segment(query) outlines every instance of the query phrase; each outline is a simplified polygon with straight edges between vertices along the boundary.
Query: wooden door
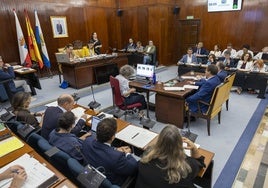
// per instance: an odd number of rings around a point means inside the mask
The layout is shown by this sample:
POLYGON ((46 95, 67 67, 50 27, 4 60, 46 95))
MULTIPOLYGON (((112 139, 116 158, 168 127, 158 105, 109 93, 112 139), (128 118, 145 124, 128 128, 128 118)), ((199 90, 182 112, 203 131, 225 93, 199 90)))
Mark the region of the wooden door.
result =
POLYGON ((178 48, 178 53, 180 56, 181 59, 182 55, 186 54, 187 48, 189 47, 193 47, 197 44, 199 40, 200 26, 200 20, 198 19, 192 19, 188 20, 178 20, 177 24, 178 26, 178 44, 177 42, 178 48))

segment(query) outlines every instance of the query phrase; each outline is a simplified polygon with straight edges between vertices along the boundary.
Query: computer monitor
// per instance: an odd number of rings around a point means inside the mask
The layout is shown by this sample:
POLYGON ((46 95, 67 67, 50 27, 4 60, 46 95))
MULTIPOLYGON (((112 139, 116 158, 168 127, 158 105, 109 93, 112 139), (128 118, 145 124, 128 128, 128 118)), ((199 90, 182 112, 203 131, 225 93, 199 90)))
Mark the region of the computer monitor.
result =
POLYGON ((152 78, 154 74, 155 68, 155 66, 153 65, 141 64, 137 64, 136 72, 136 76, 144 77, 148 78, 152 78))

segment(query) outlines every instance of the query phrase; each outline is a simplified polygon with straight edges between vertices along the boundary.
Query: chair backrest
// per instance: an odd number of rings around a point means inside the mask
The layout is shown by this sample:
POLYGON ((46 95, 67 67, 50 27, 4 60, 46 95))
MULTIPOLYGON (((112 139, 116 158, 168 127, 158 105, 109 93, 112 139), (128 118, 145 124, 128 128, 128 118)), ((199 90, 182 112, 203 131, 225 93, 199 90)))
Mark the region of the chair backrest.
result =
POLYGON ((118 106, 120 108, 124 106, 124 99, 121 94, 120 89, 119 83, 118 79, 114 78, 116 77, 110 76, 110 84, 112 89, 113 99, 114 106, 118 106))
POLYGON ((224 100, 225 101, 229 99, 230 93, 233 83, 235 79, 236 73, 234 72, 226 77, 224 82, 227 82, 228 85, 227 90, 225 95, 224 100))
POLYGON ((207 116, 208 115, 211 117, 213 117, 218 114, 219 111, 221 111, 222 105, 225 101, 224 99, 226 92, 227 88, 228 90, 228 86, 227 81, 226 83, 222 83, 215 88, 213 94, 210 104, 210 106, 207 112, 207 116))
POLYGON ((43 157, 47 159, 48 159, 48 156, 44 153, 49 150, 53 147, 53 146, 49 144, 49 142, 44 138, 40 135, 34 132, 35 133, 33 133, 27 138, 26 142, 38 153, 43 157))

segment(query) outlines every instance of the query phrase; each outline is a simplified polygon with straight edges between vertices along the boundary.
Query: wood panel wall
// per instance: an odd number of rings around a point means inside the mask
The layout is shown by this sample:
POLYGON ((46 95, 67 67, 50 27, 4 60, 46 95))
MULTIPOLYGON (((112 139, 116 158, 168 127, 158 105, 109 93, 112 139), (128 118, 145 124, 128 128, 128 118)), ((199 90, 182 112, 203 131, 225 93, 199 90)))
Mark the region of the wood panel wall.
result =
POLYGON ((19 54, 17 44, 14 15, 12 9, 16 10, 25 38, 27 37, 24 14, 25 8, 28 12, 32 26, 34 26, 34 10, 37 10, 49 54, 52 64, 52 69, 57 69, 56 60, 53 53, 58 49, 75 40, 81 40, 87 42, 92 32, 97 32, 99 37, 103 44, 102 52, 105 53, 112 48, 122 48, 126 45, 128 38, 132 37, 135 41, 140 40, 145 46, 149 40, 153 40, 158 49, 157 52, 159 63, 166 65, 175 64, 182 54, 178 53, 176 49, 180 43, 178 39, 178 20, 186 19, 187 16, 192 16, 197 19, 201 19, 200 33, 199 40, 204 42, 206 49, 212 49, 215 44, 220 44, 224 49, 227 43, 231 42, 236 49, 240 49, 242 45, 246 43, 250 45, 253 51, 260 51, 262 47, 267 46, 268 16, 268 4, 267 0, 253 0, 249 1, 243 0, 242 11, 207 13, 207 0, 104 0, 60 0, 56 1, 50 0, 1 0, 0 5, 0 54, 6 62, 19 62, 19 54), (53 35, 50 20, 50 16, 66 16, 67 20, 69 38, 53 38, 53 35), (178 14, 173 14, 173 10, 175 6, 181 7, 178 14), (122 16, 117 16, 117 9, 122 9, 122 16))

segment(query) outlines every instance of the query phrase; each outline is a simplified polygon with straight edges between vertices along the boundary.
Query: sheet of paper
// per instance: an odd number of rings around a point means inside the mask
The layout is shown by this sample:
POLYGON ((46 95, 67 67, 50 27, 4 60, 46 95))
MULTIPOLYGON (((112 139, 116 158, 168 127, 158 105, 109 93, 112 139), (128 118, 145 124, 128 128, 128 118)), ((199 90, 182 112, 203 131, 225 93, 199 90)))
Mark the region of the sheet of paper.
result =
POLYGON ((190 79, 195 80, 197 78, 194 76, 181 76, 182 79, 190 79))
POLYGON ((0 142, 0 157, 1 157, 7 154, 20 148, 24 146, 24 143, 20 141, 17 137, 13 136, 12 137, 5 139, 0 142))
POLYGON ((198 89, 199 87, 200 86, 190 85, 184 85, 184 87, 183 85, 184 89, 198 89))
POLYGON ((84 114, 85 114, 85 109, 81 107, 77 107, 71 110, 75 115, 78 119, 84 114))
MULTIPOLYGON (((53 172, 43 165, 37 160, 36 159, 31 157, 30 155, 26 153, 17 159, 0 169, 0 173, 2 172, 11 166, 15 165, 19 165, 23 166, 27 174, 27 178, 25 182, 22 187, 23 188, 28 188, 37 187, 54 176, 55 175, 54 172, 53 172)), ((12 178, 8 179, 7 179, 0 182, 0 187, 2 188, 9 187, 10 184, 12 180, 12 178)))
POLYGON ((143 148, 153 140, 158 134, 143 128, 134 125, 130 125, 128 126, 116 134, 116 138, 120 140, 122 140, 129 144, 130 144, 139 148, 143 148))
POLYGON ((184 91, 185 90, 184 87, 164 87, 164 90, 171 91, 184 91))

